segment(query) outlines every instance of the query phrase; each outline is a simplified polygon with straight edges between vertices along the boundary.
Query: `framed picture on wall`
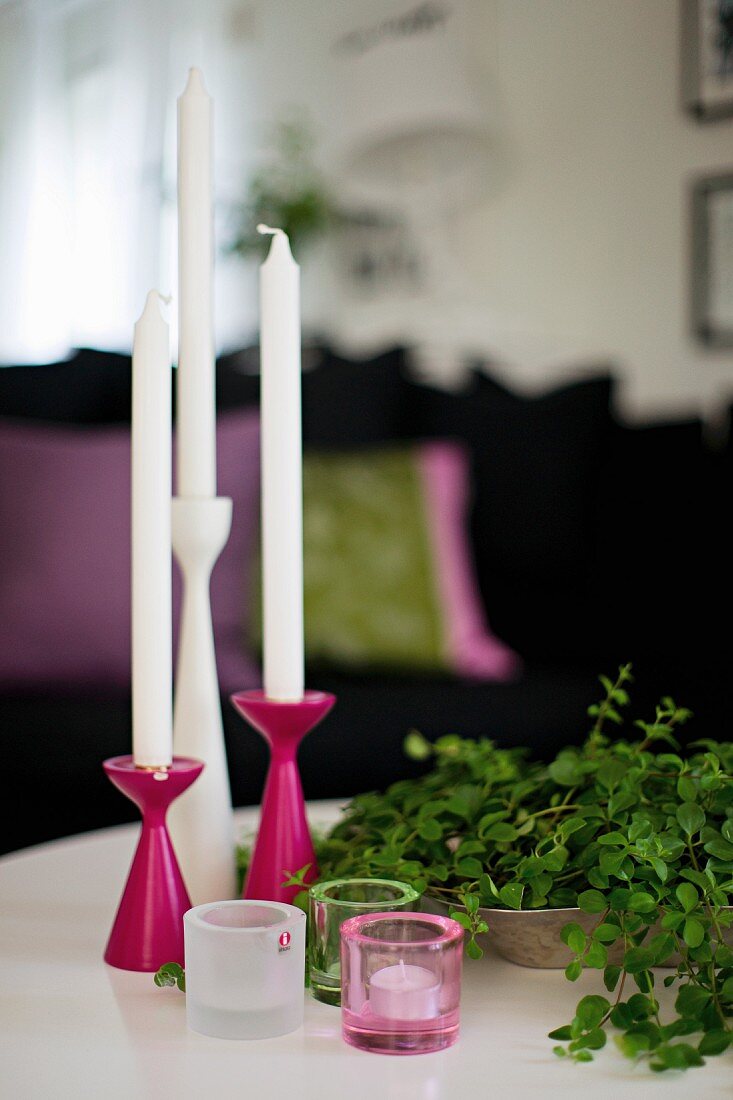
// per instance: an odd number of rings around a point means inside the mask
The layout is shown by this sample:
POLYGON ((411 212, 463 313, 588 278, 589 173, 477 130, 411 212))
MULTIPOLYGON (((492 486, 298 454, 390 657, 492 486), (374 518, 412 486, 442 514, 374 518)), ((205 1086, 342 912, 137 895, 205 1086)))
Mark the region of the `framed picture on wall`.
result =
POLYGON ((692 194, 693 246, 692 309, 694 332, 701 341, 712 347, 733 347, 733 171, 729 174, 702 179, 694 185, 692 194))
POLYGON ((684 105, 700 120, 709 121, 733 116, 733 0, 681 0, 682 67, 684 105))

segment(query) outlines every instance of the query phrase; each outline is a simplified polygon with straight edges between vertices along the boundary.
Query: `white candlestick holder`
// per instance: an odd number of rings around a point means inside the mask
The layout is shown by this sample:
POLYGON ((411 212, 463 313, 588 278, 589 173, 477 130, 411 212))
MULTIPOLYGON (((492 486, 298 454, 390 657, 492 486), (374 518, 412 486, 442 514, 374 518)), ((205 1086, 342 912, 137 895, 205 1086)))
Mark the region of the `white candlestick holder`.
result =
POLYGON ((175 755, 196 757, 206 763, 201 779, 176 801, 169 814, 169 828, 193 905, 233 898, 236 894, 233 815, 222 720, 209 592, 211 571, 227 541, 231 529, 232 501, 227 498, 176 498, 172 500, 172 546, 183 575, 183 600, 175 688, 173 739, 175 755))

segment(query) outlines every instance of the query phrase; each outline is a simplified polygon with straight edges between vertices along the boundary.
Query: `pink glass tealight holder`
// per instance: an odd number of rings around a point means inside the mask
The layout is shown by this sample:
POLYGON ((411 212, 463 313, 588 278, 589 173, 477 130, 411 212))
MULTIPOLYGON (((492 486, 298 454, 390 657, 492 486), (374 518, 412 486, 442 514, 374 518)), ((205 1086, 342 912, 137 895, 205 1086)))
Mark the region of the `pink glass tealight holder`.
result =
POLYGON ((408 912, 357 915, 341 925, 342 1028, 345 1041, 358 1048, 376 1053, 405 1055, 438 1051, 454 1044, 459 1032, 461 975, 464 931, 456 921, 441 916, 408 912))

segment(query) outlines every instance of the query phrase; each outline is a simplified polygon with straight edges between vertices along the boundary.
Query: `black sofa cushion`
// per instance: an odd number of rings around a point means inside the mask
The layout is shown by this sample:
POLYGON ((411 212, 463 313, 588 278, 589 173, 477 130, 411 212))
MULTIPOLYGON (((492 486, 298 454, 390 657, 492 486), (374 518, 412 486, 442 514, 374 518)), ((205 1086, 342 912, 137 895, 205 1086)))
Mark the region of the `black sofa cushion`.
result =
POLYGON ((711 674, 716 667, 729 667, 730 646, 727 640, 731 618, 731 596, 727 576, 730 566, 729 479, 725 475, 725 459, 706 448, 701 421, 697 420, 632 427, 616 425, 601 476, 598 494, 598 538, 594 564, 594 604, 605 629, 608 645, 618 650, 625 640, 637 660, 663 661, 675 680, 687 666, 706 667, 711 674))
POLYGON ((131 373, 129 356, 90 349, 78 349, 68 360, 52 364, 0 368, 0 416, 78 424, 129 423, 131 399, 131 373))
POLYGON ((598 480, 612 429, 611 405, 612 381, 605 375, 569 384, 538 397, 527 398, 510 392, 482 372, 475 372, 467 391, 454 394, 414 385, 409 430, 420 436, 456 436, 469 445, 473 459, 475 486, 472 531, 479 580, 489 619, 498 634, 527 658, 541 660, 582 659, 587 656, 586 620, 589 576, 593 560, 598 480))
POLYGON ((313 370, 304 372, 302 382, 303 418, 303 441, 306 446, 322 448, 346 448, 404 439, 405 404, 409 391, 402 369, 405 358, 404 349, 395 348, 369 360, 349 360, 326 350, 320 365, 313 370))

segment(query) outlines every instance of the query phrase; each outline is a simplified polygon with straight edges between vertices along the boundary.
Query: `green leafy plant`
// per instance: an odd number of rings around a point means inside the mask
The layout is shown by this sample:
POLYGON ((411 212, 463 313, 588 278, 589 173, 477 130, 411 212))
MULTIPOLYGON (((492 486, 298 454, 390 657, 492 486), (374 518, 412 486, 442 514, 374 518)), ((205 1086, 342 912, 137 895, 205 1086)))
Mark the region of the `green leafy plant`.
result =
POLYGON ((395 783, 385 793, 356 796, 337 825, 316 847, 322 876, 369 875, 402 879, 448 903, 468 934, 467 951, 475 958, 482 953, 476 937, 488 929, 484 908, 534 909, 576 907, 595 918, 588 932, 576 920, 565 925, 561 936, 571 952, 565 976, 575 982, 585 968, 598 970, 612 999, 599 995, 581 999, 572 1022, 552 1032, 557 1055, 584 1062, 605 1044, 608 1025, 618 1030, 617 1045, 626 1056, 646 1059, 654 1071, 700 1065, 706 1056, 723 1052, 733 1041, 733 953, 723 938, 733 919, 729 906, 733 885, 733 744, 702 740, 681 751, 674 733, 690 718, 690 712, 664 697, 650 721, 636 721, 632 740, 621 737, 631 668, 623 665, 614 681, 602 676, 604 698, 589 710, 593 725, 584 746, 564 748, 549 765, 529 760, 523 749, 499 749, 490 741, 444 737, 432 745, 414 731, 405 742, 409 755, 435 764, 425 776, 395 783), (655 991, 655 966, 672 965, 663 985, 676 987, 675 1014, 663 1023, 655 991))

